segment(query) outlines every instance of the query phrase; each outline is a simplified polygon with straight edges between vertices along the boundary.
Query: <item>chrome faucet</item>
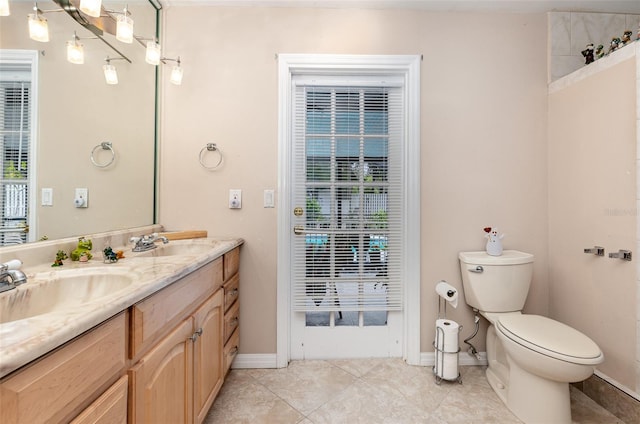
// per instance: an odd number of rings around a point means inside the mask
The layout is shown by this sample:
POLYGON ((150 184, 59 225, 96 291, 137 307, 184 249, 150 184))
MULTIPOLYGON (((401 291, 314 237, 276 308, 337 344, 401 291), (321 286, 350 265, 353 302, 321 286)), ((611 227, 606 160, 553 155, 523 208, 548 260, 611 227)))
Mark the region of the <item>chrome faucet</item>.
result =
POLYGON ((135 252, 142 252, 147 251, 153 249, 157 247, 155 243, 157 241, 162 241, 164 245, 170 242, 165 236, 159 236, 158 233, 153 233, 149 235, 144 235, 137 237, 131 237, 129 241, 134 244, 132 251, 135 252))
POLYGON ((19 285, 27 282, 27 278, 23 271, 14 267, 18 266, 19 267, 22 263, 19 261, 15 261, 18 263, 13 264, 14 260, 9 262, 0 264, 0 292, 2 292, 14 289, 19 285))

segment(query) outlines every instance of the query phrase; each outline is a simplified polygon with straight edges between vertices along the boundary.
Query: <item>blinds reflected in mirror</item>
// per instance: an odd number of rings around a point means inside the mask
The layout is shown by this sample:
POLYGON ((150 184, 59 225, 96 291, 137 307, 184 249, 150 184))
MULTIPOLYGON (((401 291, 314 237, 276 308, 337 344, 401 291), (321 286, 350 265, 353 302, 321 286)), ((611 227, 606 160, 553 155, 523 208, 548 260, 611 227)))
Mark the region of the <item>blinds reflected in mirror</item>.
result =
POLYGON ((29 209, 31 152, 32 148, 32 84, 31 61, 23 62, 3 59, 0 63, 0 146, 2 153, 0 188, 0 245, 7 245, 27 242, 28 227, 30 215, 29 209))

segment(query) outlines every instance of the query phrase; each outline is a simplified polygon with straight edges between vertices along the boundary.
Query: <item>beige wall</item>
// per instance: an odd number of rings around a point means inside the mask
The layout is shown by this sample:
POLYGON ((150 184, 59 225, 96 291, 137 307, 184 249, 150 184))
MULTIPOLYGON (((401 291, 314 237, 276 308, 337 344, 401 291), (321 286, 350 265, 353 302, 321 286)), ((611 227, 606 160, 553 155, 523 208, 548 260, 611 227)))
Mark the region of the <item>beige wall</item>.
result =
POLYGON ((607 254, 622 249, 634 250, 636 243, 636 57, 600 72, 549 95, 549 306, 551 316, 584 332, 596 341, 605 354, 605 362, 598 369, 632 390, 636 390, 636 315, 638 299, 636 293, 636 263, 599 257, 584 254, 582 249, 596 245, 605 246, 607 254))
MULTIPOLYGON (((536 254, 534 282, 526 307, 529 312, 547 313, 547 286, 546 83, 546 15, 511 14, 447 14, 390 10, 185 7, 167 8, 165 12, 165 55, 181 55, 185 69, 183 86, 163 85, 159 221, 170 229, 205 228, 213 235, 243 236, 241 306, 242 323, 241 353, 276 353, 276 209, 262 208, 262 190, 277 187, 277 53, 420 54, 424 55, 421 74, 422 210, 422 283, 421 352, 431 352, 438 301, 432 288, 442 278, 461 289, 457 252, 484 249, 483 227, 491 225, 506 233, 504 245, 536 254), (199 167, 198 154, 207 142, 216 142, 225 155, 224 167, 212 173, 199 167), (227 209, 228 189, 243 188, 243 210, 227 209)), ((449 309, 451 317, 464 325, 463 337, 472 333, 473 315, 464 302, 455 310, 449 309)), ((484 331, 473 341, 484 351, 484 331)))
MULTIPOLYGON (((46 13, 51 39, 49 43, 42 43, 31 40, 28 35, 26 15, 32 12, 33 3, 11 2, 11 16, 0 18, 0 48, 39 50, 39 136, 37 154, 37 218, 36 239, 46 236, 52 239, 145 225, 153 223, 154 151, 154 124, 155 68, 144 61, 144 48, 137 44, 125 45, 117 41, 111 41, 134 62, 112 61, 118 71, 120 84, 110 87, 105 83, 102 68, 106 56, 118 57, 99 40, 81 40, 85 50, 85 63, 77 66, 66 61, 66 41, 71 39, 75 30, 80 38, 93 36, 65 13, 46 13), (111 141, 116 152, 115 164, 102 169, 96 167, 89 161, 92 148, 104 141, 111 141), (73 206, 75 188, 89 188, 89 207, 83 210, 73 206), (40 206, 40 191, 42 187, 53 188, 53 206, 40 206)), ((135 5, 130 8, 136 17, 136 32, 154 34, 155 22, 150 9, 145 14, 135 5)), ((95 156, 100 164, 111 158, 99 150, 95 156)), ((55 8, 51 5, 40 5, 44 10, 55 8)))

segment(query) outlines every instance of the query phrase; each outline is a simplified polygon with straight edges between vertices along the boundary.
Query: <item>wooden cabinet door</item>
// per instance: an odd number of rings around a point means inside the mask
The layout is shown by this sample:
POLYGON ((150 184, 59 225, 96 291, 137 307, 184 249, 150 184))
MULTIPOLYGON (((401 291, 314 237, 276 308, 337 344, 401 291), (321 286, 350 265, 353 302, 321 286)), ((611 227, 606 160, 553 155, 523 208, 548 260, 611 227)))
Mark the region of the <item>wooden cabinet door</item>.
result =
POLYGON ((68 422, 77 415, 112 384, 123 371, 126 364, 126 314, 120 314, 112 319, 82 335, 55 351, 3 380, 0 386, 0 423, 5 424, 23 423, 28 424, 68 422))
POLYGON ((130 423, 141 424, 179 424, 183 423, 190 424, 193 419, 193 394, 192 390, 193 380, 193 342, 191 338, 193 334, 193 318, 184 321, 145 355, 141 359, 129 372, 131 394, 130 423))
POLYGON ((127 424, 127 405, 128 379, 126 374, 112 386, 92 404, 69 424, 127 424))
POLYGON ((194 341, 194 410, 195 422, 199 424, 203 422, 214 400, 222 385, 224 376, 223 367, 223 345, 224 291, 220 289, 194 313, 194 319, 196 331, 199 335, 194 341))

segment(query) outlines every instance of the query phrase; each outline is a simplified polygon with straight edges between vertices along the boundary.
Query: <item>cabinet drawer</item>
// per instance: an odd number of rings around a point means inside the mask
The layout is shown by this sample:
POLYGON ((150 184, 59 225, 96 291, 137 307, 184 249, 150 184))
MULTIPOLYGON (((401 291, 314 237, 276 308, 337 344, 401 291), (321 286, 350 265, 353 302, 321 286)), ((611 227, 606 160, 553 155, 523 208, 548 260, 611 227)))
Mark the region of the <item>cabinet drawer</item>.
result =
POLYGON ((127 405, 128 383, 128 377, 125 375, 112 386, 69 424, 127 424, 127 405))
POLYGON ((67 422, 79 413, 114 381, 124 370, 126 359, 126 314, 122 313, 65 345, 59 349, 3 380, 0 386, 0 420, 3 424, 20 423, 45 423, 67 422))
POLYGON ((175 283, 163 289, 157 293, 133 306, 130 311, 132 320, 130 358, 135 358, 142 352, 148 349, 174 326, 191 314, 196 307, 222 286, 222 277, 223 259, 219 258, 214 261, 193 272, 175 283))
POLYGON ((240 261, 239 255, 240 249, 238 247, 224 254, 224 281, 226 281, 238 272, 239 268, 239 259, 240 261))
POLYGON ((224 320, 224 341, 226 342, 235 330, 239 325, 239 302, 235 302, 233 306, 225 313, 224 320))
POLYGON ((224 310, 227 311, 231 306, 235 302, 239 295, 239 274, 236 273, 229 281, 224 284, 224 310))
POLYGON ((233 361, 238 353, 239 347, 239 329, 237 329, 232 335, 228 342, 224 346, 224 369, 225 375, 230 368, 233 361))

